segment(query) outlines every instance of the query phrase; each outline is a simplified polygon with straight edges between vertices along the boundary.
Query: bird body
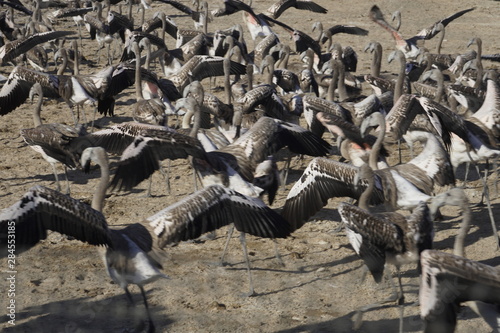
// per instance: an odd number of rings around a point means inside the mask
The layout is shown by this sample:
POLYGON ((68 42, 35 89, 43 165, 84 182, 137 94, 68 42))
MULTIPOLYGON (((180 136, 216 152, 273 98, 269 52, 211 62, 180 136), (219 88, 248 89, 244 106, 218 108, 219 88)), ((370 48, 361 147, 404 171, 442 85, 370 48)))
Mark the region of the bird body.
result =
POLYGON ((347 229, 348 238, 356 253, 361 256, 371 271, 376 282, 380 282, 383 275, 384 266, 386 262, 398 267, 405 264, 418 263, 420 252, 432 246, 433 228, 429 213, 429 209, 425 203, 419 204, 412 214, 406 217, 398 213, 391 213, 373 214, 359 207, 345 203, 341 203, 338 208, 341 217, 347 229))

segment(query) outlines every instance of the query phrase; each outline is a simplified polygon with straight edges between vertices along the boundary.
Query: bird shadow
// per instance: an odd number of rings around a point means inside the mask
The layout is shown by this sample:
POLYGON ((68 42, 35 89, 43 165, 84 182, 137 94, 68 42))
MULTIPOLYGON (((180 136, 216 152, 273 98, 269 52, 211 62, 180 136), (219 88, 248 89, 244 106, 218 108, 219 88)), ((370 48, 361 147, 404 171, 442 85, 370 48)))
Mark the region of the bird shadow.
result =
MULTIPOLYGON (((473 207, 472 210, 471 228, 465 238, 464 247, 474 244, 482 239, 493 236, 493 232, 487 211, 483 208, 479 207, 473 207)), ((462 216, 460 215, 455 217, 451 217, 445 216, 443 221, 438 221, 434 222, 435 232, 454 230, 457 232, 453 233, 449 233, 449 236, 439 241, 434 241, 433 246, 436 249, 453 249, 455 240, 460 230, 462 220, 462 216)), ((494 215, 498 215, 497 208, 492 204, 494 215)), ((491 242, 495 242, 493 238, 491 242)))
MULTIPOLYGON (((133 295, 135 306, 130 304, 123 293, 118 295, 97 300, 91 297, 85 297, 51 302, 39 305, 26 307, 16 313, 16 325, 12 326, 8 325, 2 332, 102 332, 137 331, 143 329, 147 317, 145 309, 140 295, 133 295)), ((156 326, 165 327, 173 323, 171 319, 159 314, 163 309, 159 306, 150 307, 151 317, 156 326)), ((5 325, 10 318, 4 315, 0 322, 5 325)))
MULTIPOLYGON (((256 267, 253 263, 260 261, 264 262, 265 261, 273 260, 274 257, 261 258, 252 260, 252 271, 263 271, 276 273, 293 274, 298 274, 303 275, 317 272, 321 268, 339 266, 337 267, 345 267, 340 265, 359 259, 356 255, 352 255, 327 263, 323 263, 299 266, 294 269, 286 269, 286 264, 280 268, 256 267)), ((348 268, 342 271, 330 274, 315 275, 311 278, 301 283, 292 286, 288 286, 270 291, 269 292, 257 293, 260 296, 277 294, 300 288, 321 280, 329 281, 335 278, 335 277, 347 274, 358 269, 362 266, 361 261, 359 266, 348 268)), ((225 263, 224 268, 230 271, 246 271, 247 269, 243 261, 232 263, 225 263)), ((281 255, 284 258, 292 254, 281 255)), ((317 253, 323 253, 320 249, 317 253)), ((315 252, 309 252, 312 256, 315 252)))
MULTIPOLYGON (((362 322, 361 326, 358 330, 353 327, 353 318, 357 311, 353 311, 345 315, 331 320, 314 323, 298 325, 288 329, 277 331, 275 333, 322 332, 333 332, 337 333, 344 332, 394 332, 398 331, 399 325, 399 319, 366 320, 362 322)), ((405 332, 417 332, 423 330, 423 322, 419 316, 412 315, 414 316, 407 316, 403 318, 403 326, 405 332)), ((375 311, 394 307, 398 305, 382 305, 369 311, 375 311)))

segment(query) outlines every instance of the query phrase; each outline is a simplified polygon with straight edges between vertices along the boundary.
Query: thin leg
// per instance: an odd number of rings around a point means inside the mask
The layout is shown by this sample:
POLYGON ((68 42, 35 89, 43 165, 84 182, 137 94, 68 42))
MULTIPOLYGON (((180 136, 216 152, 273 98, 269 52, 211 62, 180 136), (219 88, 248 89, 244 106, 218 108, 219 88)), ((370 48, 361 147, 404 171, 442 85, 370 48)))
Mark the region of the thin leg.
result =
POLYGON ((240 240, 245 258, 246 263, 247 265, 247 269, 249 281, 249 289, 250 287, 249 294, 246 296, 252 296, 256 295, 254 290, 250 264, 246 243, 246 239, 245 234, 246 233, 242 232, 240 234, 240 240))
POLYGON ((286 189, 287 180, 291 163, 292 155, 290 151, 286 161, 283 169, 281 174, 282 182, 282 190, 285 191, 286 189))
POLYGON ((193 169, 193 177, 194 191, 196 192, 198 189, 197 182, 197 178, 198 176, 196 170, 193 169))
POLYGON ((153 176, 152 174, 149 178, 148 186, 146 194, 144 196, 145 198, 149 198, 151 197, 151 193, 152 181, 153 176))
POLYGON ((363 265, 361 269, 362 270, 360 276, 359 281, 360 285, 362 282, 363 284, 366 279, 367 273, 368 275, 369 270, 368 266, 364 265, 363 265))
POLYGON ((399 285, 400 293, 398 301, 399 309, 400 313, 399 330, 400 333, 403 333, 403 329, 404 309, 404 297, 401 279, 401 276, 399 267, 397 267, 398 281, 399 285))
MULTIPOLYGON (((363 314, 368 311, 381 306, 382 304, 398 300, 398 293, 388 269, 384 269, 384 276, 388 279, 391 286, 392 292, 391 296, 380 302, 366 305, 357 309, 352 319, 353 321, 353 329, 358 330, 361 326, 363 322, 363 314)), ((367 267, 364 265, 366 268, 366 272, 368 271, 367 267)))
POLYGON ((69 195, 70 193, 70 186, 67 172, 67 168, 64 164, 64 172, 66 180, 66 194, 69 195))
POLYGON ((50 163, 51 166, 55 177, 57 189, 57 191, 61 192, 61 188, 57 172, 55 165, 56 164, 50 163))
POLYGON ((462 185, 463 188, 467 188, 466 187, 468 176, 470 165, 470 163, 468 162, 466 162, 466 168, 465 172, 464 181, 462 185))
POLYGON ((111 53, 111 44, 109 43, 107 43, 107 60, 108 60, 107 64, 108 66, 112 64, 111 53))
POLYGON ((96 64, 99 64, 100 58, 100 52, 103 47, 104 49, 104 45, 99 45, 98 50, 97 48, 96 60, 96 64))
POLYGON ((77 24, 79 37, 80 45, 80 49, 83 50, 82 38, 81 25, 82 24, 77 24))
POLYGON ((135 302, 134 302, 131 294, 129 290, 128 291, 128 287, 125 287, 124 289, 128 300, 131 305, 135 305, 135 302))
POLYGON ((492 226, 493 232, 497 245, 497 250, 500 249, 500 239, 498 235, 496 224, 491 206, 491 203, 489 193, 489 189, 487 183, 487 170, 485 170, 485 177, 483 178, 481 177, 483 184, 484 191, 483 192, 485 200, 486 198, 486 203, 488 210, 489 215, 492 226))
POLYGON ((161 164, 159 169, 162 174, 165 178, 166 180, 167 194, 170 195, 171 193, 170 175, 171 161, 170 159, 167 159, 167 170, 165 171, 161 164))
POLYGON ((223 266, 224 264, 224 260, 227 250, 230 240, 234 231, 234 226, 233 224, 229 226, 228 235, 224 249, 222 255, 221 254, 220 265, 223 266))
MULTIPOLYGON (((81 107, 82 111, 82 114, 83 124, 87 124, 87 121, 85 113, 83 106, 81 107)), ((80 116, 80 107, 81 106, 77 105, 77 123, 79 122, 80 116)))
POLYGON ((97 103, 94 109, 93 116, 93 117, 91 125, 91 134, 94 130, 94 125, 97 113, 97 108, 98 110, 97 103))
POLYGON ((70 109, 74 122, 75 125, 73 126, 77 127, 79 122, 78 123, 78 118, 75 114, 74 109, 71 105, 70 108, 70 109))
POLYGON ((279 252, 278 243, 276 239, 273 239, 273 241, 275 249, 275 255, 279 265, 281 266, 285 266, 285 265, 279 252))
POLYGON ((385 278, 386 278, 389 283, 391 290, 392 291, 390 296, 381 302, 381 304, 386 303, 393 302, 399 299, 399 296, 398 291, 395 285, 392 277, 389 271, 390 270, 386 268, 384 271, 385 278))
POLYGON ((480 202, 477 204, 475 205, 481 207, 485 206, 484 205, 484 201, 483 203, 485 197, 485 193, 488 187, 487 182, 488 172, 489 168, 488 165, 486 165, 484 171, 485 175, 484 176, 484 181, 482 178, 481 172, 479 168, 478 164, 474 163, 474 166, 478 174, 478 178, 482 180, 483 184, 483 190, 480 202))
POLYGON ((147 319, 149 324, 148 332, 151 333, 155 332, 155 327, 150 315, 149 308, 147 301, 146 294, 143 287, 140 285, 139 284, 140 291, 141 289, 141 294, 142 294, 145 307, 147 315, 147 319))
POLYGON ((495 175, 494 180, 495 198, 498 198, 498 163, 499 157, 495 157, 493 161, 493 167, 495 175))

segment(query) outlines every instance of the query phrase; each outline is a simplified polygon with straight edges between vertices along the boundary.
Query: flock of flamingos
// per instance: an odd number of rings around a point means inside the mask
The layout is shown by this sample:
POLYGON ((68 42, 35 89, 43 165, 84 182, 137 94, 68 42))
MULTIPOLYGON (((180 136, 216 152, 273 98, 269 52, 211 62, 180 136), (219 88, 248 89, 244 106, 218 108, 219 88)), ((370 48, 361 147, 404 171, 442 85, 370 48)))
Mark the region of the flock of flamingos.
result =
MULTIPOLYGON (((419 304, 425 332, 454 332, 459 308, 465 304, 481 315, 494 332, 500 332, 500 269, 465 258, 464 241, 469 227, 471 206, 463 187, 457 187, 456 171, 463 163, 480 173, 484 185, 482 202, 488 210, 497 246, 499 242, 487 181, 497 176, 500 133, 500 97, 498 71, 483 65, 484 60, 500 61, 499 55, 483 55, 480 37, 469 40, 469 51, 463 54, 444 54, 426 49, 424 41, 434 38, 443 41, 448 25, 477 9, 469 8, 448 14, 407 40, 399 30, 401 13, 390 15, 374 4, 367 15, 374 27, 387 30, 396 44, 388 59, 397 63, 398 73, 381 72, 382 45, 373 41, 362 50, 336 43, 336 34, 367 36, 369 31, 354 25, 335 25, 327 29, 315 23, 313 36, 284 23, 288 10, 321 17, 329 10, 310 0, 280 0, 258 14, 250 3, 234 0, 216 3, 163 0, 51 1, 1 0, 0 25, 3 44, 0 55, 4 71, 10 70, 0 89, 0 115, 11 113, 26 102, 33 101, 33 128, 19 128, 23 140, 49 163, 55 176, 55 188, 36 185, 0 213, 0 243, 5 260, 14 258, 47 238, 49 229, 92 245, 100 245, 108 274, 134 304, 128 286, 135 283, 140 289, 146 311, 144 319, 135 330, 156 331, 145 292, 146 285, 166 276, 162 270, 161 254, 169 245, 211 235, 226 224, 239 232, 246 261, 251 295, 256 295, 245 240, 246 233, 260 238, 285 238, 304 225, 333 198, 344 198, 338 209, 348 241, 375 281, 392 280, 389 264, 396 268, 398 283, 390 300, 400 307, 399 331, 404 332, 403 315, 405 300, 399 267, 407 264, 417 267, 421 277, 419 304), (166 193, 170 193, 170 160, 185 159, 193 171, 193 193, 144 220, 120 229, 108 227, 103 210, 107 191, 130 191, 144 180, 150 183, 147 195, 151 195, 152 174, 162 172, 166 193), (432 249, 435 221, 444 205, 459 206, 464 218, 452 254, 432 249), (88 169, 97 164, 101 175, 90 206, 72 195, 66 169, 88 169), (44 98, 63 104, 68 115, 66 124, 42 122, 44 98), (115 116, 115 107, 135 89, 132 121, 124 121, 115 116), (286 183, 292 159, 312 158, 296 183, 286 183), (283 208, 270 208, 281 185, 291 185, 283 208), (411 148, 411 160, 389 165, 389 156, 401 154, 401 144, 411 148), (357 66, 359 51, 373 58, 369 73, 360 73, 357 66), (97 45, 96 59, 85 59, 79 51, 87 42, 97 45), (226 15, 239 15, 243 24, 224 26, 226 15), (212 94, 215 77, 223 79, 223 92, 212 94), (104 128, 95 126, 103 116, 114 124, 104 128), (57 169, 64 166, 66 185, 62 186, 57 169), (91 63, 96 67, 90 75, 82 68, 91 63), (116 156, 120 160, 110 167, 108 156, 116 156), (182 124, 173 125, 173 119, 182 119, 182 124), (182 27, 174 22, 188 22, 182 27)), ((371 304, 357 310, 354 325, 361 326, 363 312, 380 304, 371 304)))

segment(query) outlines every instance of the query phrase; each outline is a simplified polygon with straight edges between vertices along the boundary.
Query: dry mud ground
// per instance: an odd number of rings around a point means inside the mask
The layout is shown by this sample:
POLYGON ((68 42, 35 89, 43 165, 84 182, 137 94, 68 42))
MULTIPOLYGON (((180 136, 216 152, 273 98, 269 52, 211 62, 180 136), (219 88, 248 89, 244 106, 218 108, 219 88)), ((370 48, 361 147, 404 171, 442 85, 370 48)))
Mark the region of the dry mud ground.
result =
MULTIPOLYGON (((359 282, 362 264, 349 245, 344 232, 331 232, 340 225, 336 205, 344 199, 333 200, 307 224, 288 238, 278 242, 285 266, 276 264, 272 241, 247 237, 257 296, 249 298, 240 296, 248 290, 248 281, 240 245, 236 237, 231 243, 226 267, 216 266, 226 238, 226 229, 220 230, 216 239, 199 243, 184 243, 166 250, 165 273, 172 277, 146 286, 152 316, 158 332, 353 332, 351 318, 356 308, 386 298, 390 292, 387 284, 376 285, 369 276, 364 283, 359 282)), ((144 310, 138 288, 131 286, 137 308, 129 307, 124 293, 107 275, 96 248, 79 242, 53 237, 17 257, 16 264, 16 326, 8 325, 6 316, 7 284, 2 272, 0 326, 7 332, 121 332, 133 329, 144 310)), ((403 18, 402 33, 407 37, 451 13, 473 6, 478 8, 449 25, 444 43, 443 53, 463 53, 469 40, 476 36, 483 38, 484 53, 498 53, 500 2, 486 1, 380 1, 376 2, 388 18, 393 11, 400 10, 403 18)), ((20 198, 31 186, 38 184, 54 188, 55 182, 49 165, 36 153, 25 145, 19 135, 19 129, 32 127, 31 104, 27 103, 0 119, 0 141, 2 158, 0 164, 0 208, 8 207, 20 198)), ((392 37, 368 18, 368 12, 374 1, 317 0, 330 11, 323 15, 292 9, 284 13, 281 20, 309 34, 313 22, 319 20, 327 27, 337 24, 354 24, 371 31, 367 37, 338 35, 335 40, 345 46, 349 44, 359 53, 358 75, 369 73, 370 55, 362 52, 368 41, 377 40, 383 44, 385 56, 395 47, 392 37)), ((111 226, 121 226, 138 221, 177 201, 193 191, 192 171, 186 160, 172 162, 172 193, 167 196, 161 174, 154 174, 153 198, 144 198, 146 181, 129 193, 109 193, 103 212, 111 226)), ((466 255, 470 258, 495 266, 500 264, 486 208, 473 208, 473 224, 466 241, 466 255)), ((418 306, 412 305, 418 298, 419 278, 415 267, 403 267, 403 280, 406 297, 404 331, 415 332, 423 329, 418 306)), ((398 307, 394 304, 387 304, 366 314, 360 332, 392 332, 398 329, 398 307)), ((445 221, 436 223, 435 248, 450 252, 461 220, 459 208, 442 209, 445 221)), ((94 187, 99 177, 99 170, 95 169, 89 176, 78 170, 69 172, 72 197, 90 202, 94 187)), ((131 119, 131 106, 136 99, 132 88, 119 96, 115 117, 99 119, 97 125, 102 127, 131 119)), ((65 103, 45 100, 43 108, 43 117, 46 122, 72 123, 65 103)), ((464 308, 459 318, 457 332, 489 332, 489 328, 469 308, 464 308)), ((293 165, 286 191, 280 192, 273 206, 279 209, 283 205, 288 191, 307 165, 308 159, 293 165)), ((482 186, 473 172, 466 190, 472 203, 478 203, 482 186)), ((209 31, 230 26, 241 21, 241 14, 219 18, 209 25, 209 31)), ((97 47, 85 32, 83 55, 93 61, 97 47)), ((163 10, 169 15, 181 14, 169 6, 155 2, 145 17, 150 18, 155 11, 163 10)), ((272 3, 258 0, 252 3, 257 13, 263 11, 272 3)), ((174 17, 180 27, 193 28, 189 17, 174 17)), ((494 216, 500 219, 500 200, 496 197, 492 202, 494 216)), ((82 65, 82 73, 93 73, 103 67, 102 63, 93 67, 82 65)), ((75 29, 70 19, 55 26, 59 29, 75 29)), ((384 60, 382 71, 395 74, 396 68, 384 60)), ((285 31, 275 27, 283 42, 291 43, 285 31)), ((11 65, 0 67, 0 72, 7 76, 12 69, 11 65)), ((425 43, 430 50, 436 46, 436 39, 425 43)), ((210 0, 210 10, 219 4, 210 0)), ((396 158, 396 150, 392 150, 393 162, 396 158)), ((174 40, 169 40, 168 45, 173 48, 174 40)), ((247 36, 248 43, 252 49, 252 40, 247 36)), ((487 61, 487 68, 496 65, 487 61)), ((405 149, 403 159, 409 160, 405 149)), ((19 17, 17 22, 24 22, 25 18, 19 17)))

